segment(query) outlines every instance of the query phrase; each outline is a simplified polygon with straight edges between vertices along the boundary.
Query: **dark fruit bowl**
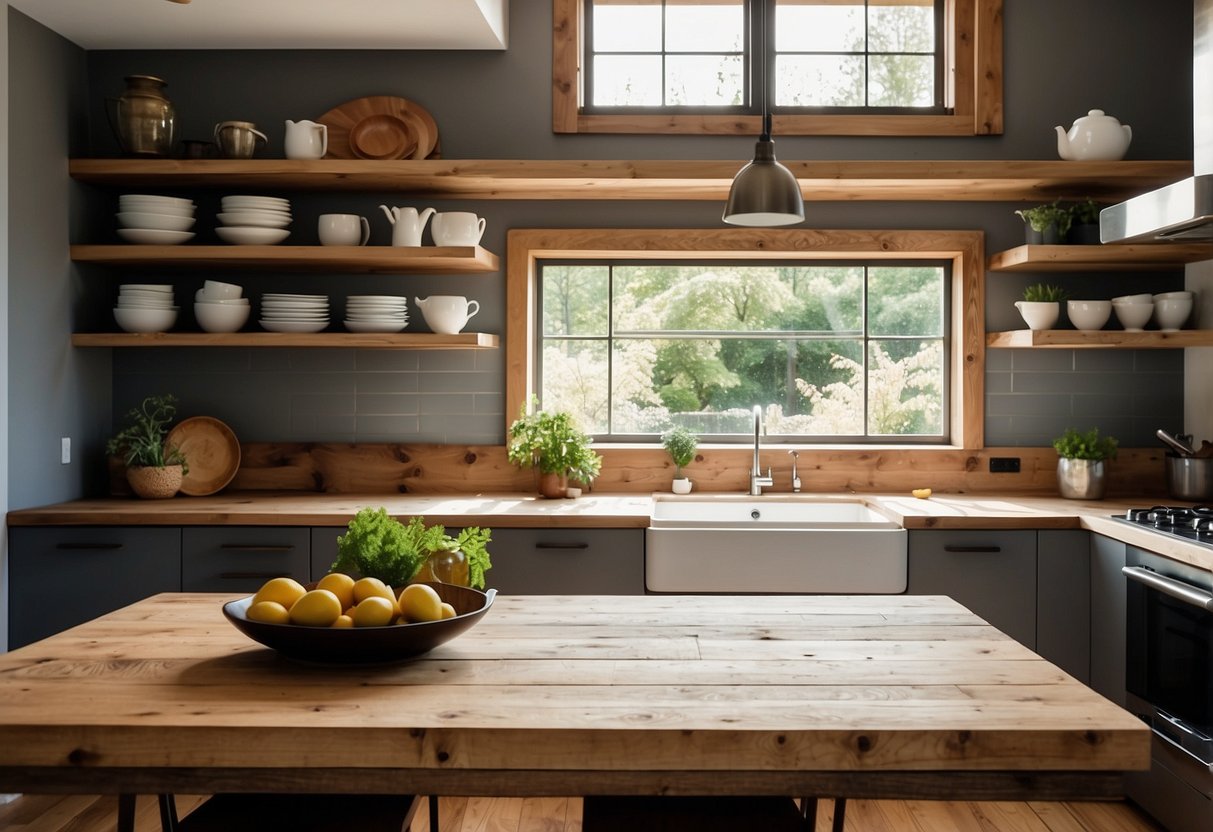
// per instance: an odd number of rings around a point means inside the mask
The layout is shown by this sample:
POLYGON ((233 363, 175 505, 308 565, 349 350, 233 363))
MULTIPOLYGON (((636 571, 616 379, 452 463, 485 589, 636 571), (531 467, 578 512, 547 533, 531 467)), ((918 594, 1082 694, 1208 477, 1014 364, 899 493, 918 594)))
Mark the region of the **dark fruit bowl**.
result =
POLYGON ((223 604, 223 614, 238 629, 250 638, 295 660, 328 664, 382 664, 401 661, 423 654, 437 646, 456 637, 476 624, 492 605, 497 590, 490 589, 486 592, 456 585, 430 582, 444 602, 450 603, 458 613, 453 617, 437 621, 361 628, 325 628, 251 621, 246 617, 253 595, 223 604))

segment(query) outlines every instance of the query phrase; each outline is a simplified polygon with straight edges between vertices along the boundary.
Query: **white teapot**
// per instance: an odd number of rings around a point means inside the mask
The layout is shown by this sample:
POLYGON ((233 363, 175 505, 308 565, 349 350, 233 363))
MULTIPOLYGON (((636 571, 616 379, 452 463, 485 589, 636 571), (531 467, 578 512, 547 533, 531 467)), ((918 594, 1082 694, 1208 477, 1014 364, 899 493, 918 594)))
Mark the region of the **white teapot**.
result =
POLYGON ((1131 126, 1120 123, 1116 118, 1107 115, 1100 109, 1091 109, 1086 116, 1078 118, 1068 132, 1061 125, 1056 127, 1059 156, 1064 160, 1091 161, 1112 161, 1123 159, 1132 138, 1131 126))
POLYGON ((410 207, 393 207, 389 209, 387 205, 379 205, 393 226, 392 239, 392 246, 421 247, 424 227, 430 218, 435 212, 435 208, 426 208, 419 213, 417 209, 410 207))

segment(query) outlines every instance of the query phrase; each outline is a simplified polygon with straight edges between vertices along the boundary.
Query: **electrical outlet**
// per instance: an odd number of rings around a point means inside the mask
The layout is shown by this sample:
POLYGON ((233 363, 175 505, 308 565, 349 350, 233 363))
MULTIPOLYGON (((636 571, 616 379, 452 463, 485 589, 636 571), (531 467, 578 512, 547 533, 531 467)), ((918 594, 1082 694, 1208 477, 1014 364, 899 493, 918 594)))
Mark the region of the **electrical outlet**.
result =
POLYGON ((61 437, 61 464, 70 464, 71 460, 71 441, 70 437, 61 437))
POLYGON ((1019 473, 1021 469, 1021 460, 1017 457, 991 457, 989 461, 989 469, 991 473, 1019 473))

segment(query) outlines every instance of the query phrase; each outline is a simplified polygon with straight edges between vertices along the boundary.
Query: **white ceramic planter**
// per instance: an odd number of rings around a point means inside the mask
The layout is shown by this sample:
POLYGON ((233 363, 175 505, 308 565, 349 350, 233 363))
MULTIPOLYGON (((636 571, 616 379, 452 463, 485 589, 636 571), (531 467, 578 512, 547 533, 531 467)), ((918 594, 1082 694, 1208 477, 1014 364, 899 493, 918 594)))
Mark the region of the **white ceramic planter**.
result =
POLYGON ((1055 327, 1060 315, 1060 304, 1056 302, 1039 302, 1019 301, 1014 304, 1031 330, 1047 330, 1055 327))
POLYGON ((674 479, 672 482, 672 492, 675 494, 683 495, 691 493, 692 489, 692 482, 687 478, 680 479, 674 479))

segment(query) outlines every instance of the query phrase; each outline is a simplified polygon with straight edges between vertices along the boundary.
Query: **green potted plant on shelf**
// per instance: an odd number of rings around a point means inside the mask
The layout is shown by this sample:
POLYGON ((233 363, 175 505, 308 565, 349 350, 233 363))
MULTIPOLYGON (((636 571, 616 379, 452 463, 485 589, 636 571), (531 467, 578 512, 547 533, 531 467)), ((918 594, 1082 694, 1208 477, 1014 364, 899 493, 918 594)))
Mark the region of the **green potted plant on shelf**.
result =
POLYGON ((1071 225, 1066 240, 1069 244, 1086 245, 1097 245, 1101 243, 1099 227, 1099 215, 1102 207, 1089 198, 1070 205, 1071 225))
POLYGON ((140 406, 128 411, 129 424, 107 442, 106 449, 108 453, 121 459, 126 468, 126 478, 135 494, 144 498, 168 498, 177 493, 188 470, 187 460, 179 447, 166 443, 167 433, 176 411, 176 398, 171 395, 145 397, 140 406))
POLYGON ((1110 436, 1101 436, 1098 428, 1094 427, 1084 433, 1070 427, 1059 437, 1054 440, 1053 445, 1059 456, 1057 472, 1059 488, 1062 498, 1100 500, 1105 493, 1107 480, 1106 462, 1116 456, 1119 441, 1110 436))
POLYGON ((1062 288, 1051 284, 1037 283, 1026 287, 1021 301, 1014 303, 1030 330, 1049 330, 1056 324, 1060 316, 1060 303, 1069 296, 1062 288))
POLYGON ((588 485, 600 473, 601 457, 592 449, 590 438, 578 429, 571 414, 563 411, 552 412, 537 410, 528 414, 524 405, 519 417, 510 427, 507 457, 510 462, 521 467, 536 467, 539 472, 539 491, 545 498, 567 497, 568 481, 572 480, 588 485))
POLYGON ((1027 244, 1040 244, 1053 245, 1060 244, 1065 239, 1070 227, 1071 221, 1070 209, 1056 201, 1050 204, 1014 211, 1025 223, 1025 240, 1027 244))
POLYGON ((683 475, 683 467, 693 461, 698 444, 698 437, 694 432, 683 426, 675 426, 662 435, 662 445, 670 456, 676 468, 675 476, 672 482, 672 491, 676 494, 688 494, 692 489, 692 482, 683 475))

